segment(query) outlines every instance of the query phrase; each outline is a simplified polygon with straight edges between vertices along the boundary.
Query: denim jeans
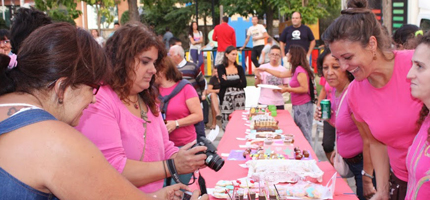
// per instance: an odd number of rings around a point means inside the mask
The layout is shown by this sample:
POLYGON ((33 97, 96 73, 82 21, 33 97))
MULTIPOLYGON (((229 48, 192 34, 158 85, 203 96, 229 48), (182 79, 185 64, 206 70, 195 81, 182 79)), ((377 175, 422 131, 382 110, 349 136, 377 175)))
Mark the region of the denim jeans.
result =
POLYGON ((193 63, 194 63, 200 68, 204 61, 203 56, 203 54, 198 52, 200 51, 197 49, 190 49, 190 54, 193 61, 193 63))
MULTIPOLYGON (((357 197, 361 200, 366 200, 366 199, 363 195, 362 175, 361 172, 363 169, 363 160, 361 160, 361 162, 353 164, 348 162, 345 159, 345 161, 348 165, 351 171, 354 175, 354 178, 356 182, 356 191, 357 197)), ((373 184, 375 187, 376 189, 376 182, 375 177, 373 180, 372 178, 373 184)))

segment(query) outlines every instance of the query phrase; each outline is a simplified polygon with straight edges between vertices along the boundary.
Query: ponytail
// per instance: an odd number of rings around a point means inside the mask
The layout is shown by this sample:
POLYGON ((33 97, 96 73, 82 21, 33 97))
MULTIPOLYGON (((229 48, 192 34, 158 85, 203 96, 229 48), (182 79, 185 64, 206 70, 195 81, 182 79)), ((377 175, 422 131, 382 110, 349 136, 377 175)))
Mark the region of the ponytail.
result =
POLYGON ((3 95, 9 93, 16 91, 14 90, 16 89, 14 80, 11 78, 11 74, 16 70, 15 66, 14 68, 9 67, 9 62, 10 64, 11 59, 9 56, 2 54, 0 54, 0 95, 3 95))

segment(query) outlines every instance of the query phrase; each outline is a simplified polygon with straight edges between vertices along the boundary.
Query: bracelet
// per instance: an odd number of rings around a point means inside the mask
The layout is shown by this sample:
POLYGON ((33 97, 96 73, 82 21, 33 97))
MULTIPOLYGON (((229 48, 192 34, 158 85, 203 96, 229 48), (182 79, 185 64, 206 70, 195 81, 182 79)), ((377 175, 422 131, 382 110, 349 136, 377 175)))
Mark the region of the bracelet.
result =
POLYGON ((367 173, 366 173, 363 169, 361 173, 363 177, 364 176, 365 176, 371 179, 372 179, 375 177, 367 173))
POLYGON ((162 162, 163 166, 165 175, 165 178, 167 178, 167 174, 165 164, 165 160, 163 160, 163 164, 162 162))

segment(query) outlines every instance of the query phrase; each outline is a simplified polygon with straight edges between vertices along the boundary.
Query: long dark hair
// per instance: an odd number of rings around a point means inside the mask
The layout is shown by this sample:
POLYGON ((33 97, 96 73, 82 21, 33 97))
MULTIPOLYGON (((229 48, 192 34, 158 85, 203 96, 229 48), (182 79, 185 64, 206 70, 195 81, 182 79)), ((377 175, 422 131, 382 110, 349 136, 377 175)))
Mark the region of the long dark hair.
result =
MULTIPOLYGON (((323 72, 323 64, 325 57, 331 54, 331 51, 328 47, 324 48, 323 52, 318 56, 317 61, 317 73, 319 77, 324 77, 323 72)), ((352 82, 354 80, 354 76, 348 71, 345 71, 346 75, 350 82, 352 82)))
POLYGON ((73 26, 68 23, 57 23, 48 25, 42 27, 32 33, 25 39, 17 56, 17 66, 12 68, 8 66, 10 58, 7 56, 0 56, 0 95, 15 92, 22 92, 32 94, 36 91, 46 91, 52 89, 48 86, 62 77, 66 77, 61 86, 64 89, 69 86, 76 86, 80 84, 99 84, 110 76, 109 63, 105 54, 100 46, 87 31, 73 26))
MULTIPOLYGON (((223 61, 222 59, 222 64, 225 68, 226 67, 229 65, 227 56, 226 55, 226 54, 230 54, 233 50, 237 50, 236 47, 232 46, 228 46, 225 51, 224 54, 223 61)), ((235 59, 234 65, 237 66, 237 63, 235 59)))
POLYGON ((291 56, 290 62, 292 66, 291 72, 294 74, 298 66, 301 66, 307 73, 311 80, 312 79, 313 80, 314 79, 314 75, 311 69, 307 60, 307 57, 306 52, 304 48, 298 45, 291 45, 288 52, 291 56))
MULTIPOLYGON (((139 22, 130 22, 116 30, 113 36, 108 39, 105 46, 105 50, 111 62, 112 62, 113 76, 108 83, 114 91, 116 91, 121 100, 127 101, 127 97, 129 96, 135 74, 134 68, 136 56, 143 52, 148 50, 152 47, 155 47, 158 51, 158 57, 155 63, 155 67, 157 71, 161 70, 162 66, 161 64, 163 57, 166 57, 166 50, 164 45, 148 27, 139 22)), ((154 115, 158 117, 158 108, 157 104, 158 100, 158 90, 154 87, 155 77, 154 75, 150 81, 150 85, 148 89, 142 91, 139 95, 148 106, 154 115)))
POLYGON ((194 36, 193 32, 194 34, 193 25, 195 22, 197 26, 197 31, 200 31, 198 30, 198 26, 197 22, 193 21, 192 21, 190 25, 190 26, 189 30, 188 35, 192 37, 194 36))

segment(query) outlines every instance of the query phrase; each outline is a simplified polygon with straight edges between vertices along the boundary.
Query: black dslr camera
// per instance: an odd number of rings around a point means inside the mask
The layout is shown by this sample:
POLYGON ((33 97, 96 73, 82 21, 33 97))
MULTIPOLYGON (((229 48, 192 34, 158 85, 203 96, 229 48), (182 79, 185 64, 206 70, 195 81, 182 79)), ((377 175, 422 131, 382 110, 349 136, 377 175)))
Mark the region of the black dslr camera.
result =
POLYGON ((199 152, 196 154, 206 154, 207 158, 205 161, 205 165, 207 166, 216 172, 220 170, 224 164, 225 161, 216 153, 217 149, 216 148, 212 143, 211 141, 203 137, 199 137, 201 138, 198 138, 197 143, 191 147, 202 146, 206 146, 207 148, 206 152, 199 152))

